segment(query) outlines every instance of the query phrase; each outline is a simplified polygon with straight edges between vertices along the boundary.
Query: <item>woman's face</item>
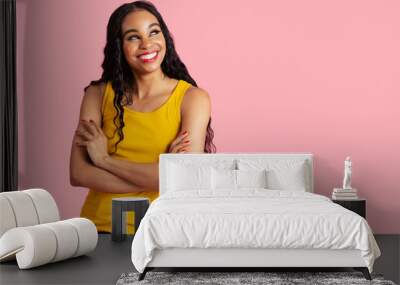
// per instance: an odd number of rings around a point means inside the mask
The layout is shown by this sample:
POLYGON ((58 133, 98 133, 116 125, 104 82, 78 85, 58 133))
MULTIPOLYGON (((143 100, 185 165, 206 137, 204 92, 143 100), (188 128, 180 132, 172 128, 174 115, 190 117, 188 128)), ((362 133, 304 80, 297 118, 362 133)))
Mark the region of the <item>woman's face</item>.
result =
POLYGON ((128 14, 124 19, 122 23, 122 38, 123 52, 126 60, 135 73, 143 74, 152 72, 160 68, 166 52, 166 46, 165 39, 162 33, 158 20, 152 14, 145 10, 140 10, 128 14), (147 53, 144 57, 143 55, 147 53))

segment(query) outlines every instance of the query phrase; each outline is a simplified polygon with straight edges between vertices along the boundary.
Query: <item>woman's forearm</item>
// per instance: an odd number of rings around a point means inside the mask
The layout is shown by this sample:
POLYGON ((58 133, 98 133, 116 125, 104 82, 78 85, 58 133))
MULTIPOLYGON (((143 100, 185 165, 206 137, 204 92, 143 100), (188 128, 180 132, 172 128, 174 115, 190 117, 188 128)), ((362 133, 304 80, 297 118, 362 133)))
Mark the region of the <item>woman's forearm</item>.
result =
POLYGON ((129 193, 141 191, 158 191, 158 185, 154 188, 144 188, 129 182, 107 171, 89 163, 84 163, 86 164, 80 166, 79 173, 75 175, 75 181, 71 183, 74 186, 78 186, 90 188, 100 192, 117 193, 129 193))
POLYGON ((140 187, 149 188, 158 188, 159 179, 158 178, 158 162, 152 163, 139 163, 121 159, 116 158, 109 156, 100 161, 97 166, 115 175, 124 180, 140 187))

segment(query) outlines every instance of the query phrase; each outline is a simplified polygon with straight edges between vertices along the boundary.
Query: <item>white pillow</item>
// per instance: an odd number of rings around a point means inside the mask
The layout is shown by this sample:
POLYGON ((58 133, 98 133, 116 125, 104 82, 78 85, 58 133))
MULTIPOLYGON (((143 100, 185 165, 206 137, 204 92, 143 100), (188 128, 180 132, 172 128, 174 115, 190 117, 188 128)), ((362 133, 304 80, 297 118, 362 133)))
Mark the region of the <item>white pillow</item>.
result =
POLYGON ((267 178, 265 169, 257 170, 259 169, 251 170, 240 170, 224 169, 220 169, 212 168, 211 172, 212 190, 224 189, 237 190, 241 188, 267 188, 267 178))
POLYGON ((308 185, 307 176, 307 165, 305 160, 287 159, 238 159, 238 168, 241 170, 267 169, 267 189, 281 190, 306 191, 308 185))
POLYGON ((254 170, 237 170, 235 171, 237 176, 237 187, 240 188, 267 188, 267 173, 266 169, 256 169, 254 170))
POLYGON ((268 188, 275 190, 285 190, 302 191, 306 191, 306 183, 304 171, 304 165, 297 168, 281 170, 274 169, 267 172, 268 188))
POLYGON ((203 154, 201 158, 198 156, 192 158, 190 155, 181 155, 186 157, 182 158, 176 158, 167 160, 166 167, 168 167, 170 163, 171 164, 177 164, 185 166, 183 167, 187 167, 198 166, 196 167, 204 166, 213 167, 219 169, 236 169, 236 159, 223 159, 210 156, 207 154, 203 154))
POLYGON ((218 169, 214 167, 212 167, 211 174, 212 188, 213 190, 222 189, 226 189, 235 190, 237 189, 236 174, 236 170, 230 169, 218 169))
POLYGON ((167 172, 168 176, 167 181, 167 187, 168 191, 181 191, 197 189, 211 189, 211 167, 207 166, 197 166, 193 165, 187 166, 170 162, 167 166, 167 172))

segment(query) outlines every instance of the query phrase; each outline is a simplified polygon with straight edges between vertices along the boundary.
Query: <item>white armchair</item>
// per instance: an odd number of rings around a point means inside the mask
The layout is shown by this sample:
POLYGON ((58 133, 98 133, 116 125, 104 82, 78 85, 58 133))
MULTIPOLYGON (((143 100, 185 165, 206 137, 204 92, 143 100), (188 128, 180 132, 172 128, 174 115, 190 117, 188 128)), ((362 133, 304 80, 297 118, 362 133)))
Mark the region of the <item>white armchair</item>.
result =
POLYGON ((83 218, 76 218, 60 221, 59 211, 55 201, 48 191, 41 189, 28 189, 30 190, 7 192, 0 193, 0 262, 16 259, 20 269, 26 269, 82 255, 94 250, 97 244, 98 238, 96 227, 90 220, 83 218))

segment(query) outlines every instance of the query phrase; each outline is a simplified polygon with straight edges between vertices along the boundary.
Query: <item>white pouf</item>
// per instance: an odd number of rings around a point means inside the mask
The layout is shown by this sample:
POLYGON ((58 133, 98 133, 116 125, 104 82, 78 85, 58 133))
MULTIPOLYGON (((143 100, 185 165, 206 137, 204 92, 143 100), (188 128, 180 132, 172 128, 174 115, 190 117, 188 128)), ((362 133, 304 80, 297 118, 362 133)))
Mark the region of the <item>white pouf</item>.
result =
POLYGON ((55 201, 49 192, 43 189, 28 189, 30 190, 7 192, 0 193, 0 262, 16 259, 20 269, 26 269, 82 255, 94 250, 98 241, 98 235, 97 230, 93 222, 85 218, 76 218, 60 221, 58 208, 55 201))

